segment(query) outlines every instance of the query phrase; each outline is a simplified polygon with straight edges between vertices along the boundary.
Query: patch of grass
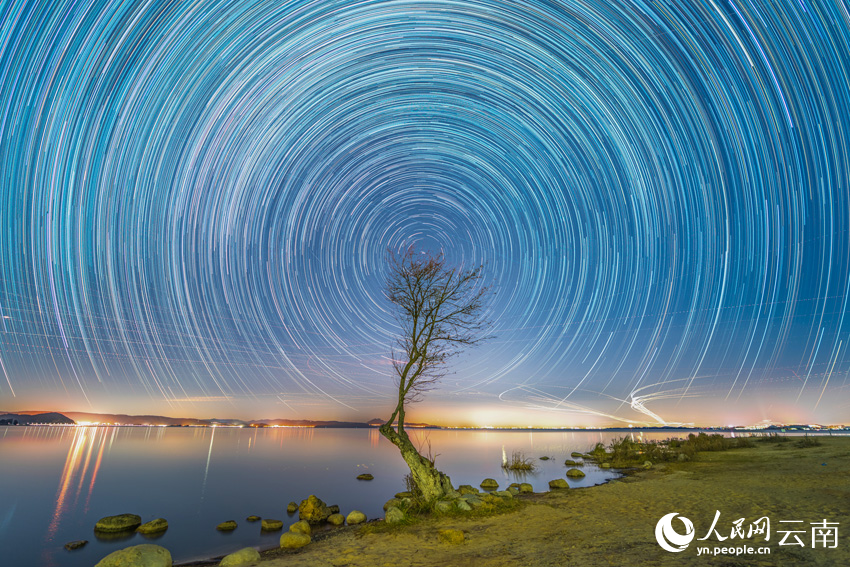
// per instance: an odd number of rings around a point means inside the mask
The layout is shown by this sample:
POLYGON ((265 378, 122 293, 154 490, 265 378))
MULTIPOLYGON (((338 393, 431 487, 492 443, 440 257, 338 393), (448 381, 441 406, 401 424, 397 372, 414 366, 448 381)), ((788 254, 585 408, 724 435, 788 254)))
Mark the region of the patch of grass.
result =
POLYGON ((817 447, 822 445, 820 441, 815 437, 811 437, 807 435, 806 436, 798 440, 795 444, 796 447, 801 448, 806 448, 817 447))
POLYGON ((514 451, 510 459, 502 463, 502 468, 506 470, 515 471, 530 472, 535 470, 536 466, 532 459, 525 456, 522 452, 514 451))
POLYGON ((771 444, 784 443, 790 442, 792 440, 787 436, 783 435, 779 435, 775 433, 772 433, 765 436, 758 437, 757 439, 759 443, 767 443, 771 444))
POLYGON ((692 460, 696 458, 699 452, 714 451, 722 451, 738 448, 746 448, 756 446, 748 437, 729 438, 719 434, 707 434, 702 432, 697 435, 691 434, 685 439, 670 439, 662 441, 639 442, 627 437, 621 438, 612 442, 607 449, 599 442, 590 454, 600 463, 609 463, 614 468, 627 468, 641 465, 648 460, 653 463, 692 460))

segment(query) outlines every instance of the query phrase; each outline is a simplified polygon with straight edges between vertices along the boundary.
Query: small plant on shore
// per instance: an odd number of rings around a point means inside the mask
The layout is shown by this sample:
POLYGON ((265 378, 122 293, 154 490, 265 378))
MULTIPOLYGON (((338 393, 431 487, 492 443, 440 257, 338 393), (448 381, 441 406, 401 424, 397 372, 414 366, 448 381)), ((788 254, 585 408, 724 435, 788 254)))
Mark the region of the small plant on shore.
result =
POLYGON ((510 459, 503 462, 501 467, 506 470, 515 471, 530 472, 535 470, 536 466, 532 459, 526 457, 522 452, 514 451, 510 459))
POLYGON ((772 444, 781 443, 786 443, 791 441, 791 439, 784 435, 779 435, 775 433, 772 433, 767 435, 759 437, 758 440, 761 443, 768 443, 772 444))
POLYGON ((821 446, 821 442, 817 438, 806 435, 806 436, 798 440, 795 444, 796 447, 801 448, 808 448, 821 446))

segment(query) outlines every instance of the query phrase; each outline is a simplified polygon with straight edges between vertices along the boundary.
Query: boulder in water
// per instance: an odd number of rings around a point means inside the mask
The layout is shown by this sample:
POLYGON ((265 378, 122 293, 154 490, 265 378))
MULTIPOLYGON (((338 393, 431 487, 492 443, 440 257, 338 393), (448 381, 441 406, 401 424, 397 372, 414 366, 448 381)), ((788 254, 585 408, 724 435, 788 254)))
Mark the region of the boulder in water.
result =
POLYGON ((346 521, 349 525, 353 525, 362 523, 366 521, 366 516, 361 512, 357 510, 354 510, 347 515, 346 521))
POLYGON ((145 523, 136 528, 136 531, 143 534, 150 534, 159 533, 164 531, 168 529, 168 521, 162 518, 159 518, 145 523))
POLYGON ((231 531, 237 529, 237 522, 233 520, 229 520, 221 523, 216 526, 216 529, 220 531, 231 531))
POLYGON ((134 529, 141 524, 141 517, 134 514, 122 514, 118 515, 105 517, 98 520, 95 526, 95 531, 106 532, 120 532, 134 529))
POLYGON ((317 524, 323 522, 331 515, 331 511, 323 501, 314 495, 310 495, 307 499, 303 500, 298 507, 299 515, 299 519, 306 521, 311 524, 317 524))

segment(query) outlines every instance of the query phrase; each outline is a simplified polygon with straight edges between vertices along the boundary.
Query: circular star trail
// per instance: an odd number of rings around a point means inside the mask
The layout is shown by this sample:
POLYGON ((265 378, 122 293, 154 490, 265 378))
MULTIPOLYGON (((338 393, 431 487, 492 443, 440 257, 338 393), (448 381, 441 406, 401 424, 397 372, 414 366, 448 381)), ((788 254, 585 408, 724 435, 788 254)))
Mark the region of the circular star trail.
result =
POLYGON ((847 415, 850 243, 850 13, 842 2, 763 3, 740 0, 704 3, 491 1, 212 1, 194 2, 5 2, 0 7, 0 394, 4 401, 87 400, 91 404, 139 398, 155 404, 225 400, 238 405, 271 400, 284 412, 293 407, 369 411, 393 397, 388 356, 396 326, 382 292, 387 250, 442 250, 452 264, 483 265, 496 291, 488 310, 496 338, 462 358, 432 399, 551 413, 572 424, 595 414, 627 421, 691 421, 682 409, 694 398, 704 408, 769 403, 835 419, 847 415))

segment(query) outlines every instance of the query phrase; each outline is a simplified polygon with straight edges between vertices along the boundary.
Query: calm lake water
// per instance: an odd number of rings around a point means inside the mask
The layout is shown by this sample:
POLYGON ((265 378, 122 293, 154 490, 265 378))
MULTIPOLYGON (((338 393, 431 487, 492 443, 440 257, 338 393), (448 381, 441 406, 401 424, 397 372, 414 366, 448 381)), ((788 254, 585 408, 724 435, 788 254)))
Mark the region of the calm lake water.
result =
MULTIPOLYGON (((286 504, 315 494, 329 504, 338 504, 344 514, 356 508, 371 518, 383 517, 382 504, 404 488, 403 476, 408 472, 396 448, 373 429, 268 428, 264 429, 129 427, 0 427, 0 542, 5 564, 17 567, 90 567, 113 550, 150 541, 168 548, 176 562, 222 555, 249 545, 261 549, 277 546, 281 531, 263 535, 258 524, 244 521, 250 515, 283 520, 285 527, 298 519, 286 513, 286 504), (137 533, 120 540, 99 540, 92 531, 98 518, 124 513, 139 514, 145 522, 162 516, 170 522, 168 532, 152 541, 137 533), (215 525, 232 518, 240 524, 230 533, 216 532, 215 525), (62 547, 67 541, 89 539, 86 547, 70 552, 62 547), (376 479, 369 482, 355 480, 358 473, 371 472, 376 479)), ((531 482, 536 492, 548 490, 548 480, 565 477, 564 461, 572 451, 587 452, 598 442, 606 443, 628 434, 647 439, 663 439, 677 435, 670 431, 645 433, 587 432, 468 431, 423 430, 410 433, 424 447, 429 441, 439 469, 450 475, 454 485, 471 484, 477 487, 484 478, 493 477, 504 487, 515 481, 531 482), (513 451, 522 451, 539 465, 538 471, 520 478, 501 469, 503 450, 509 458, 513 451), (542 456, 552 457, 547 461, 536 460, 542 456)), ((589 486, 610 480, 617 474, 590 464, 584 467, 587 476, 580 480, 566 479, 571 487, 589 486)))

